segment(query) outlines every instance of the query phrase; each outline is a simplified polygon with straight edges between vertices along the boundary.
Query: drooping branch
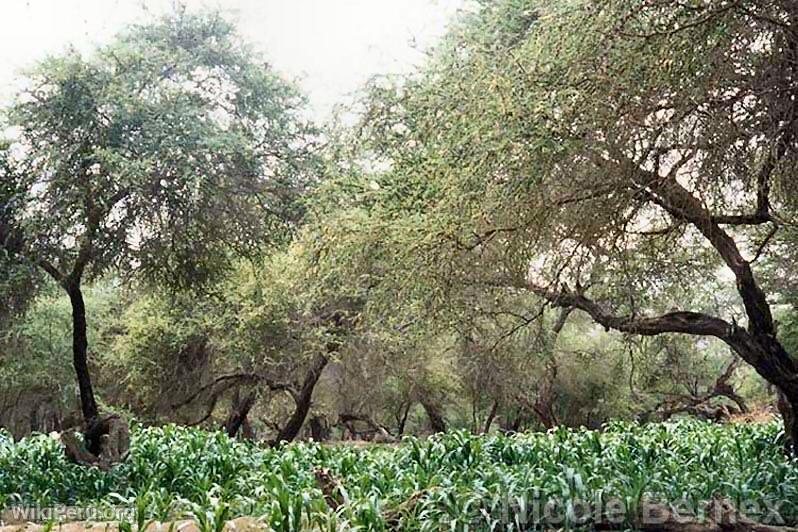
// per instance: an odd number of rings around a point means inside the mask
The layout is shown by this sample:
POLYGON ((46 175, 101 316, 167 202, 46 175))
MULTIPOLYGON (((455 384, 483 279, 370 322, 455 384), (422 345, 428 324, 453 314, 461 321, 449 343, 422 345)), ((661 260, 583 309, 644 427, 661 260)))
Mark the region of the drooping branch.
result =
POLYGON ((572 292, 564 288, 559 291, 549 289, 528 281, 521 286, 558 307, 574 307, 587 313, 593 320, 607 329, 632 334, 651 336, 668 333, 675 333, 719 338, 728 345, 763 377, 789 395, 791 400, 798 400, 798 374, 796 365, 776 339, 768 335, 756 335, 737 325, 716 317, 697 312, 683 311, 672 312, 654 317, 618 316, 600 304, 579 293, 572 292))
POLYGON ((231 374, 218 377, 208 384, 203 386, 188 397, 171 405, 172 409, 179 409, 193 402, 202 395, 210 392, 210 396, 219 395, 230 388, 243 384, 253 384, 259 382, 259 376, 249 373, 241 373, 237 374, 231 374))
POLYGON ((736 278, 738 291, 745 307, 751 332, 774 335, 773 317, 764 292, 756 281, 749 263, 743 258, 735 241, 719 224, 699 200, 676 180, 675 176, 671 175, 664 177, 636 168, 640 184, 647 187, 653 200, 675 218, 688 222, 695 226, 712 246, 736 278))
POLYGON ((52 277, 59 285, 63 283, 64 275, 51 262, 45 259, 35 257, 31 259, 24 254, 25 248, 25 239, 23 233, 9 223, 0 221, 0 249, 2 249, 11 256, 22 258, 39 267, 46 273, 52 277))
POLYGON ((524 285, 532 292, 548 301, 552 305, 563 308, 575 308, 583 311, 590 315, 593 320, 607 329, 611 329, 626 333, 650 336, 666 333, 678 333, 725 338, 734 326, 724 320, 697 312, 683 311, 673 312, 655 317, 644 317, 618 316, 607 310, 603 306, 581 294, 564 289, 560 291, 556 291, 528 282, 524 285))
POLYGON ((208 420, 212 414, 220 397, 230 390, 237 389, 243 386, 265 385, 272 391, 285 391, 294 396, 295 392, 290 384, 286 383, 276 382, 264 376, 252 373, 239 373, 220 376, 182 400, 172 404, 172 409, 177 410, 195 402, 202 398, 205 403, 205 409, 201 417, 187 424, 198 425, 208 420))
POLYGON ((360 422, 368 426, 371 432, 381 435, 378 437, 382 442, 391 441, 395 441, 396 437, 383 425, 379 423, 371 417, 367 415, 361 415, 349 413, 341 413, 339 417, 340 422, 347 426, 352 433, 354 430, 351 426, 353 422, 360 422))

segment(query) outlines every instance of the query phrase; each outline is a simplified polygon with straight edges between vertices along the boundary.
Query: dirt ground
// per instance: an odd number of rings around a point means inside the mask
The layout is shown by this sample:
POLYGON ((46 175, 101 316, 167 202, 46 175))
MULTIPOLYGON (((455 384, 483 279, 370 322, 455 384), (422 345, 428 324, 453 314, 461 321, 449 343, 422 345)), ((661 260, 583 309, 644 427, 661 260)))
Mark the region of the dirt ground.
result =
MULTIPOLYGON (((52 525, 50 528, 46 525, 30 523, 19 523, 0 526, 0 532, 42 532, 49 529, 54 532, 115 532, 119 530, 117 523, 101 523, 73 522, 52 525)), ((147 527, 146 532, 201 532, 194 522, 189 520, 166 523, 154 523, 147 527)), ((260 522, 251 518, 241 517, 228 522, 226 529, 232 532, 252 532, 266 530, 265 526, 260 522)))
POLYGON ((778 417, 779 415, 775 407, 769 404, 767 405, 760 405, 754 408, 753 407, 749 413, 735 415, 729 418, 728 422, 735 423, 767 423, 772 421, 778 417))

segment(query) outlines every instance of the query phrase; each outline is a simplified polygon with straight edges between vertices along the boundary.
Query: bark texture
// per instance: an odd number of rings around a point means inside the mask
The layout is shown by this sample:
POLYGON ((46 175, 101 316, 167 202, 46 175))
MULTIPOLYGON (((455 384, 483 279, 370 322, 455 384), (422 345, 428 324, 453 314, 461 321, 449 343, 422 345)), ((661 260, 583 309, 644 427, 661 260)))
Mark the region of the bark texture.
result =
POLYGON ((317 383, 329 361, 328 356, 319 354, 315 356, 300 388, 293 395, 296 405, 294 410, 288 421, 280 430, 275 440, 275 443, 293 441, 299 433, 305 421, 311 406, 313 392, 317 383))
POLYGON ((85 304, 79 283, 71 283, 65 287, 71 303, 73 327, 72 333, 73 339, 73 364, 76 374, 79 388, 81 407, 85 423, 89 426, 97 419, 99 412, 94 393, 88 365, 88 346, 86 313, 85 304))
MULTIPOLYGON (((248 424, 248 416, 250 411, 255 404, 257 399, 257 395, 255 390, 250 390, 242 397, 237 389, 232 402, 232 409, 224 425, 224 429, 230 438, 236 437, 240 430, 245 428, 248 424)), ((249 432, 247 429, 243 432, 249 432)), ((248 436, 245 433, 245 438, 248 436)))

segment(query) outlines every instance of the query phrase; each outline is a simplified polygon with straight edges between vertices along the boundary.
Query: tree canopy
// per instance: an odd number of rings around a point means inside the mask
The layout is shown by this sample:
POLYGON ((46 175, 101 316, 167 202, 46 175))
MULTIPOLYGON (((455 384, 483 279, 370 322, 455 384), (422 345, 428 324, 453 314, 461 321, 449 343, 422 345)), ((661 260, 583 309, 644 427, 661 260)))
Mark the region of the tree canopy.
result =
MULTIPOLYGON (((422 73, 408 79, 374 84, 362 128, 366 133, 357 160, 380 170, 340 186, 358 191, 348 213, 351 248, 373 245, 375 233, 383 236, 377 245, 390 260, 382 281, 404 295, 420 282, 445 311, 458 295, 533 295, 532 309, 541 305, 579 309, 605 328, 636 335, 679 333, 719 338, 782 391, 794 407, 798 402, 795 361, 778 340, 772 305, 784 302, 780 289, 768 282, 768 262, 785 260, 795 238, 796 103, 795 99, 796 9, 792 2, 771 2, 742 7, 739 3, 628 2, 488 2, 456 26, 422 73), (727 285, 737 292, 732 299, 714 297, 727 285)), ((479 302, 476 310, 491 310, 479 302)))
POLYGON ((164 283, 197 284, 230 261, 231 252, 246 253, 258 249, 265 240, 279 238, 281 229, 298 218, 298 195, 309 183, 307 154, 301 148, 309 131, 300 119, 301 97, 291 85, 281 79, 237 37, 231 24, 219 16, 182 13, 154 24, 133 27, 87 58, 75 52, 46 59, 30 72, 26 87, 8 113, 9 123, 17 133, 9 162, 12 188, 7 203, 15 208, 14 224, 4 231, 21 233, 18 251, 31 257, 60 282, 71 276, 95 278, 111 268, 139 271, 164 283))

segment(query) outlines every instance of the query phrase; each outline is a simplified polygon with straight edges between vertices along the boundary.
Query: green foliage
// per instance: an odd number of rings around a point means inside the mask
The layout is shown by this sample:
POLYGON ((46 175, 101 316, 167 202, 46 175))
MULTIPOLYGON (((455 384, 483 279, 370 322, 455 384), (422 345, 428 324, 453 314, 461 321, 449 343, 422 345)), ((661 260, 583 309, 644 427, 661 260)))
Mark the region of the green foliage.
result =
POLYGON ((29 90, 21 93, 7 115, 17 134, 13 140, 17 156, 8 159, 17 181, 10 203, 17 206, 12 228, 23 235, 21 253, 37 264, 48 263, 63 275, 84 273, 95 278, 110 269, 135 270, 165 286, 193 287, 230 265, 231 254, 256 252, 265 241, 279 241, 301 214, 297 196, 308 182, 307 172, 311 160, 305 148, 310 130, 299 117, 302 99, 291 85, 283 81, 240 40, 231 24, 216 14, 178 13, 147 25, 129 27, 112 42, 85 57, 75 52, 44 60, 29 72, 29 90))
MULTIPOLYGON (((101 280, 110 271, 141 275, 155 285, 118 304, 119 291, 100 282, 87 292, 93 371, 99 395, 155 421, 186 419, 220 426, 217 406, 237 403, 245 386, 258 400, 249 417, 273 430, 273 412, 296 400, 297 377, 308 361, 320 356, 333 360, 311 408, 335 424, 342 413, 385 433, 408 420, 419 433, 421 407, 455 427, 511 426, 512 415, 528 426, 563 424, 550 432, 513 435, 452 432, 368 450, 303 443, 275 449, 178 426, 135 427, 130 458, 107 473, 67 463, 56 441, 40 434, 18 443, 0 433, 0 500, 5 504, 122 504, 135 508, 135 525, 189 515, 203 532, 217 531, 234 515, 257 515, 273 529, 457 530, 522 528, 522 501, 555 499, 571 509, 581 501, 620 499, 633 511, 646 499, 705 501, 716 496, 781 504, 784 517, 798 522, 798 467, 783 456, 777 424, 720 426, 689 421, 641 426, 624 422, 673 395, 695 400, 726 366, 727 350, 707 341, 659 336, 638 341, 602 331, 578 313, 558 331, 542 297, 561 305, 554 293, 591 298, 580 309, 617 315, 606 327, 651 333, 649 317, 687 308, 726 318, 732 333, 743 315, 737 293, 722 289, 721 259, 704 240, 713 214, 749 212, 757 195, 752 177, 774 151, 772 126, 792 103, 789 90, 768 90, 782 72, 780 6, 733 6, 713 12, 707 2, 624 0, 498 0, 461 17, 422 72, 397 82, 378 80, 371 86, 361 127, 330 142, 323 168, 306 147, 313 132, 300 117, 301 97, 238 38, 231 24, 218 16, 186 14, 131 28, 88 57, 73 53, 47 59, 30 72, 30 86, 10 109, 14 149, 0 145, 0 292, 12 302, 0 311, 0 398, 24 392, 69 406, 76 395, 68 373, 70 302, 47 291, 29 269, 38 265, 60 281, 101 280), (314 169, 325 178, 311 198, 302 195, 315 180, 314 169), (684 206, 697 209, 699 224, 681 215, 684 206), (600 433, 566 426, 604 427, 600 433)), ((787 219, 796 211, 790 149, 771 167, 771 206, 786 214, 780 232, 722 223, 745 252, 764 241, 762 263, 790 245, 787 219)), ((787 349, 798 353, 798 327, 791 313, 778 332, 787 349)))
MULTIPOLYGON (((645 205, 627 171, 617 165, 616 152, 635 153, 634 142, 651 146, 651 159, 659 157, 652 146, 679 141, 688 134, 679 123, 664 123, 661 128, 636 126, 635 113, 644 114, 651 108, 672 108, 679 117, 720 91, 716 84, 743 83, 719 64, 721 54, 735 55, 734 38, 741 42, 761 38, 745 23, 745 16, 731 11, 680 32, 643 39, 632 36, 659 26, 672 8, 676 18, 690 16, 687 7, 646 7, 645 2, 612 2, 600 8, 589 2, 547 2, 507 0, 488 4, 456 25, 424 71, 397 84, 377 84, 363 126, 367 128, 365 154, 385 163, 386 171, 361 184, 361 208, 371 219, 359 231, 381 230, 396 235, 388 238, 396 260, 409 259, 400 265, 427 280, 424 270, 438 271, 442 282, 505 283, 526 279, 532 263, 542 282, 603 280, 600 290, 633 292, 638 308, 665 287, 678 291, 718 262, 687 237, 683 243, 689 255, 672 245, 685 235, 681 229, 656 239, 634 236, 639 227, 660 227, 662 213, 645 205), (403 243, 413 254, 397 250, 403 243)), ((710 171, 695 170, 698 192, 722 203, 721 191, 733 178, 714 168, 710 171)), ((722 145, 733 144, 721 114, 695 121, 722 145)), ((707 166, 731 164, 729 150, 713 149, 701 163, 707 166)), ((728 63, 767 63, 752 45, 728 63)), ((742 164, 750 166, 757 156, 750 153, 742 164)))
MULTIPOLYGON (((741 324, 746 319, 739 295, 722 288, 735 286, 718 272, 724 261, 696 227, 662 204, 682 205, 663 191, 661 184, 668 181, 712 215, 748 213, 756 207, 756 179, 780 139, 784 113, 790 112, 791 60, 782 43, 795 35, 775 21, 791 16, 787 4, 764 4, 751 10, 733 6, 715 11, 708 3, 616 1, 611 2, 505 0, 483 3, 458 21, 421 71, 403 79, 374 81, 351 152, 340 150, 334 154, 342 160, 318 199, 324 214, 315 230, 321 275, 368 292, 367 307, 392 326, 419 321, 449 329, 499 311, 522 318, 497 320, 496 329, 512 330, 540 310, 540 294, 580 293, 613 316, 634 320, 687 309, 741 324), (728 111, 744 99, 752 104, 739 114, 728 111), (786 89, 780 97, 771 89, 775 84, 786 89)), ((767 238, 766 225, 725 224, 723 229, 748 261, 750 243, 769 242, 760 259, 773 256, 779 265, 793 223, 767 238)), ((792 139, 772 170, 770 205, 787 219, 794 219, 794 180, 789 177, 797 153, 792 139)), ((754 263, 756 279, 765 259, 754 263)))
POLYGON ((287 394, 270 391, 269 386, 286 386, 301 380, 303 367, 318 354, 328 354, 330 341, 339 341, 327 316, 339 311, 345 314, 348 309, 331 298, 325 300, 313 281, 305 276, 307 266, 303 255, 290 247, 254 261, 239 261, 230 273, 218 281, 211 292, 182 294, 151 290, 140 295, 122 314, 110 348, 103 354, 101 375, 105 381, 116 381, 116 395, 123 404, 143 418, 185 422, 193 422, 206 416, 209 424, 221 422, 215 408, 217 401, 223 406, 240 384, 234 382, 228 387, 212 385, 215 378, 231 375, 249 375, 256 379, 245 384, 260 390, 260 408, 266 408, 272 398, 291 401, 287 394), (175 411, 174 404, 181 404, 181 410, 175 411))
POLYGON ((11 225, 14 220, 20 217, 24 206, 19 196, 22 182, 11 166, 9 160, 10 156, 8 143, 0 141, 0 292, 4 298, 4 303, 0 308, 0 329, 4 327, 7 321, 20 315, 36 295, 42 276, 35 266, 16 257, 16 252, 20 245, 19 234, 12 230, 11 225))
MULTIPOLYGON (((33 425, 34 430, 47 426, 49 431, 58 427, 49 418, 65 419, 75 407, 76 390, 71 363, 72 341, 72 312, 69 298, 50 284, 45 284, 39 295, 30 302, 26 311, 4 328, 0 328, 0 404, 3 410, 0 422, 19 436, 29 431, 35 417, 41 426, 33 425)), ((125 293, 112 282, 99 282, 85 290, 86 303, 94 309, 95 314, 88 324, 88 337, 92 347, 92 356, 98 358, 109 350, 114 337, 119 314, 126 303, 125 293)))
POLYGON ((215 348, 212 344, 212 336, 219 326, 216 307, 210 305, 207 298, 168 294, 149 293, 141 295, 127 307, 118 319, 117 330, 108 348, 102 352, 101 360, 104 379, 118 382, 115 392, 117 397, 140 415, 157 415, 171 410, 170 404, 163 404, 166 397, 176 398, 195 389, 213 370, 215 348))
POLYGON ((258 516, 275 530, 341 526, 378 530, 399 529, 439 530, 446 527, 464 531, 466 522, 479 529, 498 529, 504 516, 509 519, 500 529, 518 529, 523 517, 521 502, 557 500, 565 505, 617 498, 632 508, 644 500, 702 502, 720 494, 734 501, 779 502, 783 518, 793 522, 798 519, 798 468, 782 455, 777 425, 718 425, 689 421, 645 426, 613 422, 601 432, 562 429, 512 436, 472 436, 463 432, 441 434, 424 441, 409 437, 396 447, 357 448, 299 444, 273 449, 234 441, 221 434, 169 426, 134 430, 130 458, 109 473, 66 463, 57 441, 39 435, 16 443, 0 435, 0 494, 11 504, 101 503, 133 505, 139 521, 187 516, 195 518, 203 529, 216 531, 223 520, 240 515, 258 516), (333 487, 318 485, 314 474, 323 468, 337 485, 333 487), (324 489, 329 497, 339 497, 343 504, 334 511, 326 502, 324 489))

